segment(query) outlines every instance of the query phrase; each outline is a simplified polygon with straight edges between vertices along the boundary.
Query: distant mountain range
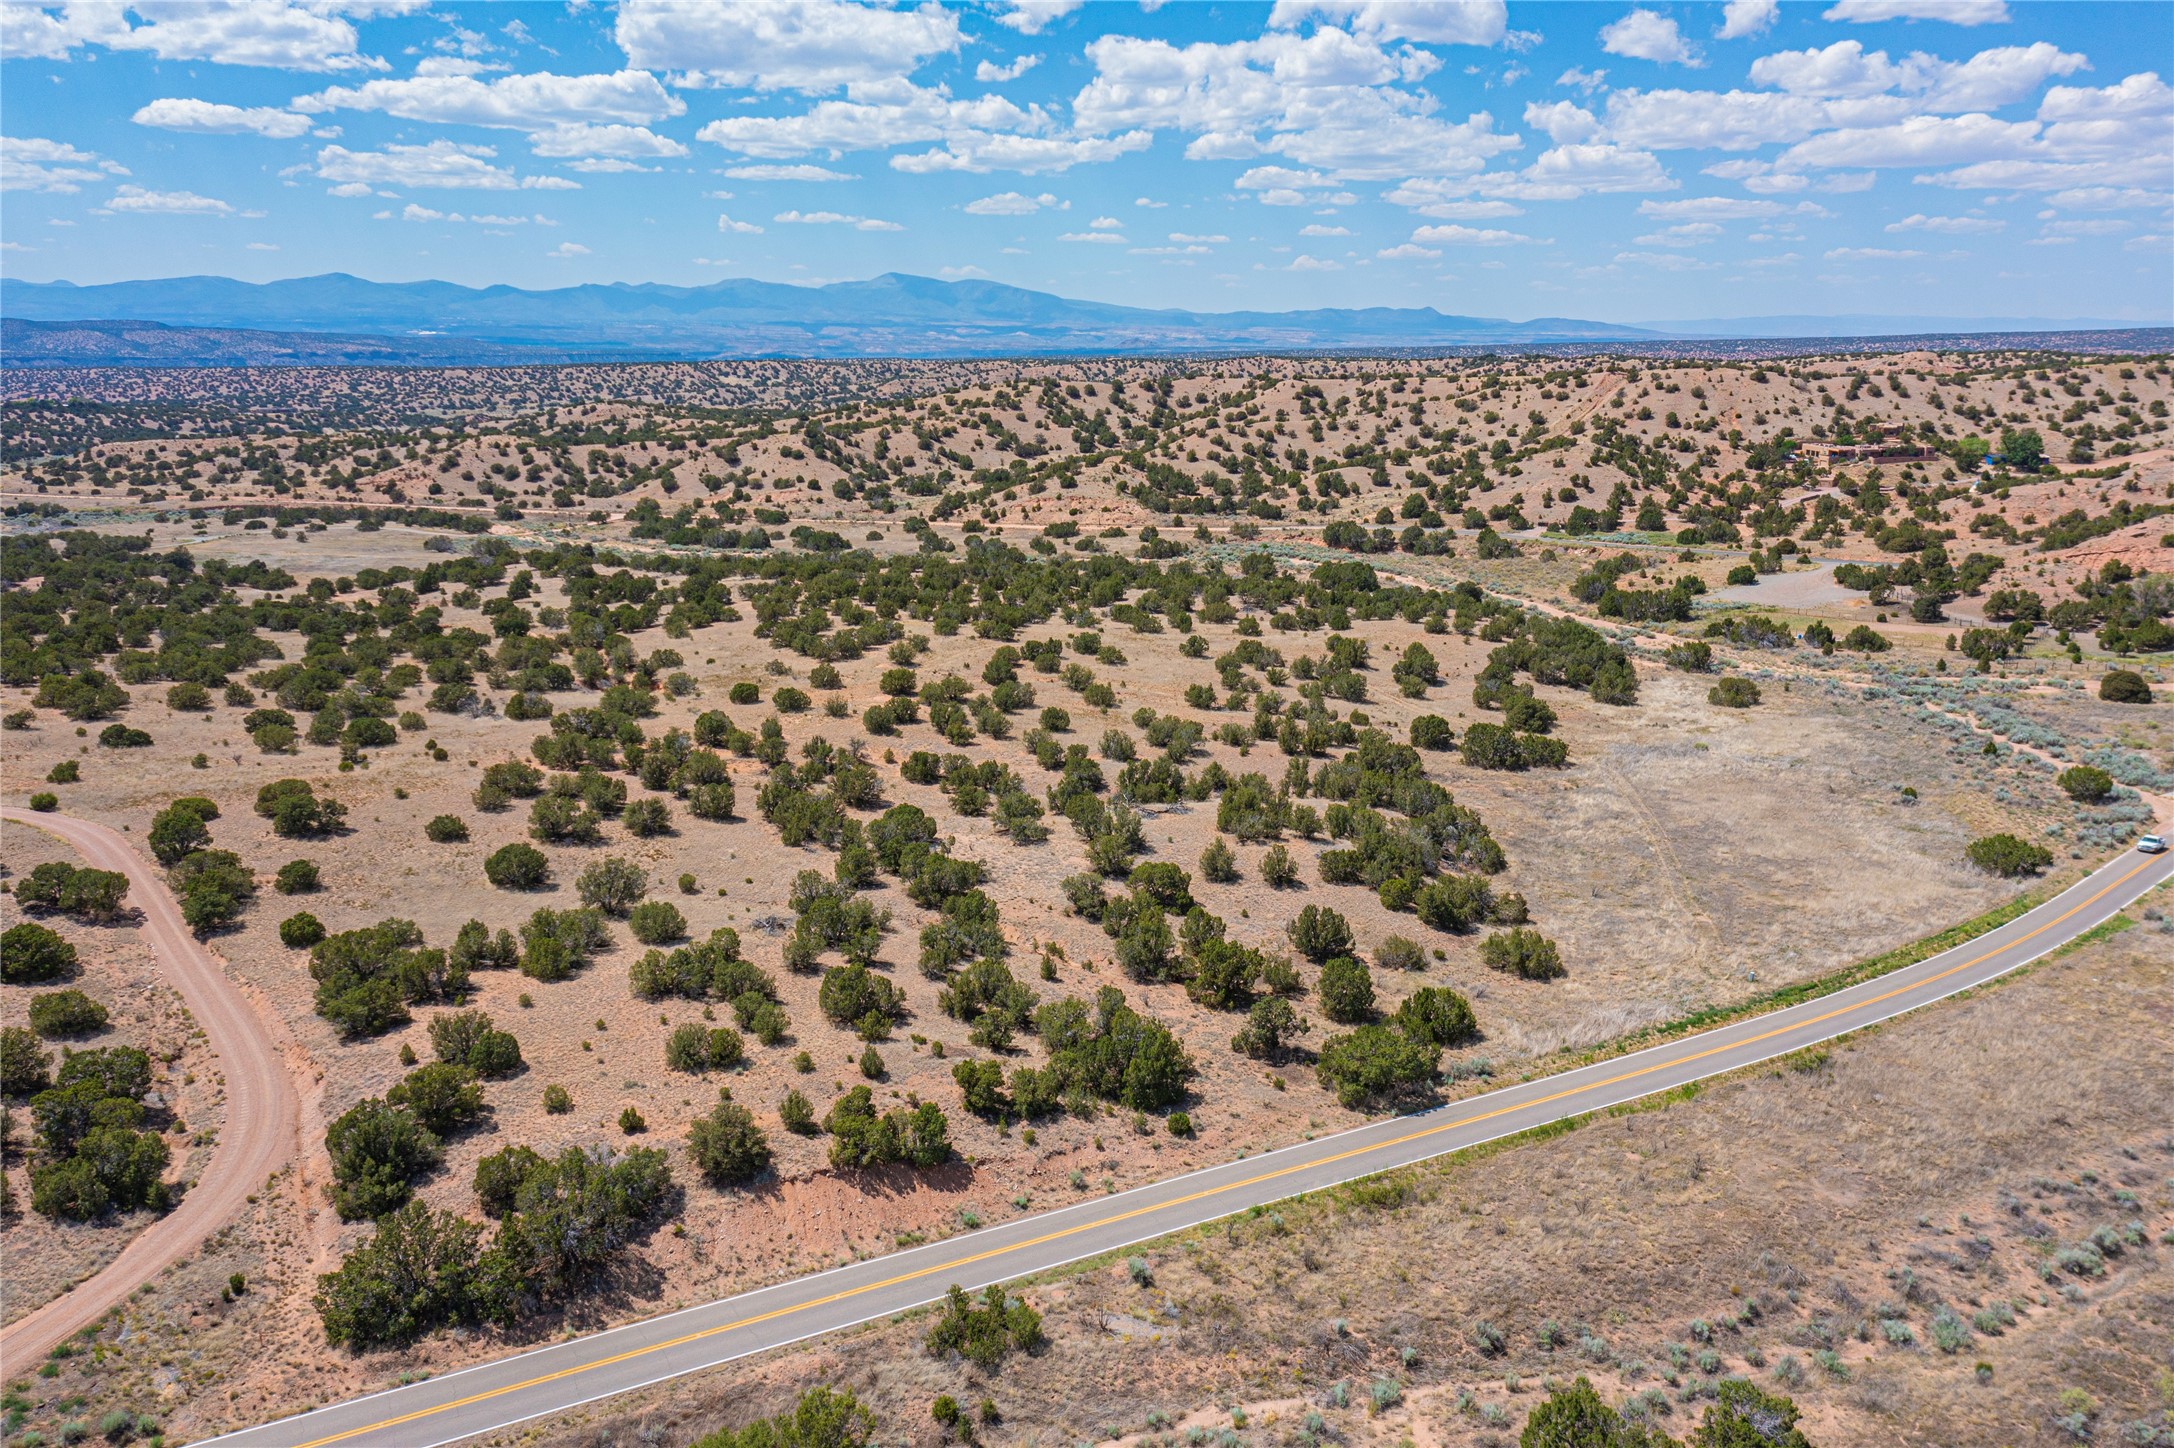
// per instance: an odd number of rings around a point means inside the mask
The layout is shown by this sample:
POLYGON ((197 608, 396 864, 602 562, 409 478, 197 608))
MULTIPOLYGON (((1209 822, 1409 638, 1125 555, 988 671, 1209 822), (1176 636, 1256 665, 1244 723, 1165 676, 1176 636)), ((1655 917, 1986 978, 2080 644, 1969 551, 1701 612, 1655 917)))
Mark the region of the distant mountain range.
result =
POLYGON ((1200 351, 1386 350, 1594 343, 1653 344, 1679 339, 2074 329, 2121 323, 1786 317, 1629 326, 1547 316, 1521 322, 1408 308, 1214 312, 1141 308, 1071 299, 982 280, 945 281, 896 273, 813 288, 738 278, 698 287, 645 284, 586 285, 538 291, 505 286, 473 288, 440 281, 383 283, 338 273, 263 283, 207 276, 82 285, 0 279, 0 351, 10 366, 391 364, 466 365, 611 360, 1124 354, 1200 351))

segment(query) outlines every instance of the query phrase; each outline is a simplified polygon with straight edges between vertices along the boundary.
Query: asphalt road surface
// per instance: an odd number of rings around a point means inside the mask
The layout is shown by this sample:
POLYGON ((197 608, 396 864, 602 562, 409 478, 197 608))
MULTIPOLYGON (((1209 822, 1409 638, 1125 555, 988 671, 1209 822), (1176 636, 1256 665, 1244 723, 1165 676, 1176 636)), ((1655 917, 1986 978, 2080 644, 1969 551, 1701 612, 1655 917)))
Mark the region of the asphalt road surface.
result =
POLYGON ((968 1289, 1024 1276, 1208 1222, 1252 1207, 1398 1167, 1740 1068, 1857 1030, 1993 979, 2073 940, 2174 874, 2174 854, 2119 856, 2046 904, 1964 946, 1829 996, 1585 1067, 1178 1177, 587 1336, 211 1440, 235 1448, 321 1448, 432 1448, 928 1303, 956 1284, 968 1289))
POLYGON ((140 926, 160 973, 175 989, 206 1036, 225 1084, 225 1120, 208 1164, 174 1209, 143 1229, 104 1269, 0 1331, 0 1362, 8 1374, 24 1373, 68 1335, 96 1320, 231 1221, 272 1174, 291 1159, 298 1146, 300 1101, 279 1049, 252 1007, 186 924, 162 874, 124 835, 107 826, 51 813, 33 813, 10 807, 0 811, 8 826, 37 828, 68 843, 90 867, 124 873, 130 882, 126 903, 140 913, 140 926))

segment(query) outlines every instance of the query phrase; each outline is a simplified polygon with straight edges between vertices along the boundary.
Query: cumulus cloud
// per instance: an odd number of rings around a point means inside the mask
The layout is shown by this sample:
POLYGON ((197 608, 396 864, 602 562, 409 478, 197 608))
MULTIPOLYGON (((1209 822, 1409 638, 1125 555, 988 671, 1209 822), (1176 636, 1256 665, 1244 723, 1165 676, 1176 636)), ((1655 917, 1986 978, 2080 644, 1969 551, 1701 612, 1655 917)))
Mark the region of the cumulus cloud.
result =
POLYGON ((1417 227, 1411 238, 1414 242, 1489 247, 1513 245, 1540 245, 1549 244, 1525 234, 1496 229, 1477 229, 1457 224, 1417 227))
POLYGON ((1492 116, 1479 111, 1456 123, 1437 114, 1437 100, 1414 85, 1440 66, 1437 57, 1409 46, 1388 49, 1379 41, 1324 25, 1308 33, 1277 29, 1252 40, 1184 45, 1126 36, 1102 36, 1085 51, 1097 73, 1072 102, 1074 122, 1083 133, 1106 134, 1129 128, 1178 130, 1193 137, 1185 152, 1191 159, 1272 160, 1320 171, 1338 181, 1458 174, 1479 170, 1488 158, 1519 146, 1518 137, 1496 133, 1492 116))
POLYGON ((976 64, 975 79, 982 83, 1006 83, 1017 79, 1040 63, 1043 58, 1040 54, 1021 55, 1007 65, 1000 66, 986 59, 976 64))
POLYGON ((1823 252, 1823 258, 1830 261, 1871 260, 1906 260, 1922 258, 1926 253, 1912 249, 1896 249, 1869 247, 1840 247, 1823 252))
POLYGON ((1332 226, 1315 223, 1302 227, 1298 234, 1303 237, 1348 237, 1353 234, 1349 229, 1341 226, 1332 226))
POLYGON ((534 154, 548 158, 610 158, 619 160, 676 158, 688 155, 688 148, 678 141, 658 135, 641 126, 578 124, 559 126, 531 136, 531 148, 534 154))
POLYGON ((1058 239, 1065 242, 1092 244, 1109 244, 1122 245, 1127 244, 1127 238, 1117 231, 1105 229, 1061 234, 1058 239))
POLYGON ((1387 260, 1406 260, 1439 258, 1442 253, 1438 250, 1408 242, 1376 251, 1377 258, 1387 260))
POLYGON ((1839 0, 1821 16, 1829 22, 1878 23, 1896 20, 1935 20, 1967 27, 2008 22, 2010 17, 2005 0, 1839 0))
POLYGON ((1505 0, 1278 0, 1268 22, 1273 29, 1295 28, 1309 19, 1348 28, 1352 33, 1374 40, 1401 39, 1426 44, 1463 44, 1489 46, 1508 40, 1505 0))
POLYGON ((1636 243, 1643 246, 1690 247, 1707 244, 1716 240, 1723 234, 1723 227, 1713 222, 1700 221, 1682 223, 1634 238, 1636 243))
POLYGON ((0 138, 0 191, 25 191, 70 194, 80 191, 82 183, 106 180, 110 174, 127 174, 126 169, 72 145, 41 138, 0 138))
POLYGON ((1289 263, 1287 270, 1299 272, 1329 272, 1343 270, 1342 263, 1332 259, 1316 258, 1306 254, 1300 254, 1289 263))
POLYGON ((545 254, 553 258, 574 258, 591 254, 589 248, 578 243, 568 241, 560 243, 557 247, 545 254))
POLYGON ((1845 40, 1822 48, 1772 54, 1755 60, 1750 72, 1753 81, 1799 95, 1829 98, 1867 97, 1895 91, 1915 97, 1920 108, 1940 112, 1992 110, 2024 98, 2054 76, 2065 76, 2089 67, 2086 57, 2041 41, 2025 47, 2001 47, 1983 51, 1964 62, 1950 62, 1919 51, 1896 63, 1883 51, 1866 52, 1859 41, 1845 40))
POLYGON ((1778 0, 1726 0, 1723 24, 1716 37, 1724 40, 1745 38, 1762 33, 1773 25, 1778 16, 1778 0))
POLYGON ((811 164, 754 164, 727 168, 723 174, 735 179, 763 182, 844 182, 861 179, 857 175, 811 164))
POLYGON ((335 183, 334 195, 358 195, 380 186, 432 189, 577 189, 576 183, 555 176, 516 177, 511 171, 494 163, 495 148, 438 139, 422 145, 392 143, 380 151, 356 151, 333 144, 319 150, 314 169, 319 178, 335 183))
POLYGON ((1884 230, 1890 233, 1917 231, 1945 234, 1969 234, 1998 232, 2005 228, 2006 222, 2002 219, 1966 216, 1941 216, 1916 213, 1886 225, 1884 230))
POLYGON ((184 190, 172 191, 157 191, 130 184, 117 187, 115 194, 94 211, 102 215, 149 215, 172 216, 195 215, 224 216, 233 214, 234 208, 225 201, 184 190))
POLYGON ((0 50, 14 58, 66 59, 85 46, 146 53, 162 61, 193 61, 311 72, 386 70, 384 60, 360 54, 356 29, 343 15, 400 12, 419 8, 425 0, 398 0, 391 5, 320 0, 138 0, 129 3, 71 3, 54 7, 18 1, 0 7, 0 50))
POLYGON ((825 94, 845 87, 893 81, 911 73, 929 56, 956 50, 961 38, 956 15, 934 4, 908 10, 865 6, 834 0, 737 0, 725 5, 688 5, 679 0, 621 0, 613 33, 633 68, 670 73, 679 83, 825 94))
POLYGON ((1603 28, 1599 33, 1602 48, 1610 54, 1665 64, 1681 64, 1693 67, 1703 66, 1704 61, 1683 35, 1676 21, 1655 11, 1637 8, 1603 28))
POLYGON ((342 109, 381 112, 404 120, 536 131, 577 124, 640 125, 683 114, 687 107, 645 70, 627 69, 607 74, 560 75, 548 72, 504 76, 486 82, 469 75, 436 75, 397 79, 374 79, 352 87, 337 86, 295 99, 295 109, 316 113, 342 109))
POLYGON ((717 221, 717 228, 721 233, 736 234, 761 234, 764 229, 760 225, 733 218, 727 214, 720 214, 717 221))
POLYGON ((989 216, 1012 216, 1029 214, 1045 208, 1059 208, 1069 204, 1060 202, 1054 194, 1046 193, 1032 196, 1014 191, 1006 191, 981 198, 966 204, 963 209, 967 214, 989 216))
POLYGON ((878 232, 897 232, 905 229, 901 224, 887 220, 828 211, 803 212, 789 209, 774 216, 773 221, 780 224, 843 225, 859 231, 878 232))
POLYGON ((1000 24, 1026 35, 1039 35, 1047 26, 1081 8, 1086 0, 1009 0, 1008 7, 996 17, 1000 24))
POLYGON ((253 134, 276 139, 291 139, 306 133, 313 123, 307 116, 276 107, 242 107, 188 98, 160 98, 141 106, 131 117, 134 124, 182 132, 205 134, 253 134))
POLYGON ((1550 140, 1558 144, 1588 140, 1599 130, 1599 121, 1591 112, 1569 100, 1546 103, 1529 103, 1524 110, 1524 123, 1546 132, 1550 140))

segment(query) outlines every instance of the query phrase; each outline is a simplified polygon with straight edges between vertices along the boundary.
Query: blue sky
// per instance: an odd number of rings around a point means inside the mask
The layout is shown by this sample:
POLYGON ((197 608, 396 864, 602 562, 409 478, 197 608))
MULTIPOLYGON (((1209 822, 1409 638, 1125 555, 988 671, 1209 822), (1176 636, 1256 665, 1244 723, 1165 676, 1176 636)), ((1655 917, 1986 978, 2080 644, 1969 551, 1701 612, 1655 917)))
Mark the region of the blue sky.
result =
POLYGON ((1450 313, 1627 321, 1803 312, 2167 319, 2174 311, 2174 89, 2174 4, 1992 0, 1733 0, 1725 5, 1280 0, 1275 5, 1004 0, 947 7, 785 0, 450 3, 446 0, 0 0, 0 268, 21 279, 91 281, 207 273, 262 279, 323 273, 543 287, 583 282, 829 281, 895 271, 979 277, 1104 301, 1209 309, 1428 304, 1450 313))

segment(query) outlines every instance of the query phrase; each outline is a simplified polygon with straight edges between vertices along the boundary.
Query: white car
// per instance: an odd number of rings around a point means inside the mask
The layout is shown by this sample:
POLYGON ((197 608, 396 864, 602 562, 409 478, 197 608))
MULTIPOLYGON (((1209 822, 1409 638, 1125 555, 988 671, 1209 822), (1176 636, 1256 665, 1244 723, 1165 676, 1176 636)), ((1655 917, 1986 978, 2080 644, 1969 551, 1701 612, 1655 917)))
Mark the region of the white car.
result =
POLYGON ((2141 837, 2137 844, 2137 848, 2141 853, 2154 854, 2165 852, 2168 848, 2166 843, 2158 834, 2148 834, 2141 837))

